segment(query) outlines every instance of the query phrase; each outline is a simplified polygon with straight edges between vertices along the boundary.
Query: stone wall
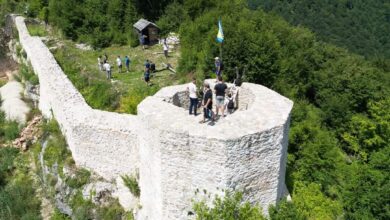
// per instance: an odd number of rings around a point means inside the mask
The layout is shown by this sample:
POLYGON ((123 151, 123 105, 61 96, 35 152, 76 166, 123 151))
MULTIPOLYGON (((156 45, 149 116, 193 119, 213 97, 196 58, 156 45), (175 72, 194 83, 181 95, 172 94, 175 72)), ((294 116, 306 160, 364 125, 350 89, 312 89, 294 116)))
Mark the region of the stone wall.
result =
POLYGON ((20 43, 27 55, 27 59, 38 76, 40 81, 40 93, 39 108, 45 117, 50 118, 54 116, 60 125, 69 145, 77 165, 89 168, 108 180, 113 180, 122 175, 131 175, 135 173, 139 166, 138 151, 138 141, 136 133, 138 125, 138 121, 136 116, 106 112, 92 109, 85 101, 82 96, 63 72, 53 56, 39 37, 34 37, 30 36, 22 17, 14 17, 15 24, 19 34, 19 39, 20 43))
MULTIPOLYGON (((187 219, 192 207, 192 198, 199 198, 199 192, 204 192, 212 198, 216 194, 222 195, 222 189, 243 190, 245 199, 253 203, 258 203, 266 210, 270 204, 275 204, 282 196, 285 188, 284 183, 290 114, 292 107, 292 102, 273 91, 259 85, 244 83, 238 90, 238 111, 219 121, 213 126, 198 123, 201 115, 197 117, 189 116, 186 108, 188 104, 185 91, 188 86, 182 85, 163 88, 155 96, 146 98, 138 107, 138 116, 106 112, 92 109, 63 72, 51 53, 38 37, 30 37, 22 17, 15 17, 15 23, 19 33, 20 44, 27 53, 27 57, 40 81, 40 97, 39 108, 46 117, 55 117, 59 123, 71 150, 77 165, 89 168, 109 180, 118 179, 119 175, 140 173, 141 202, 142 207, 137 218, 153 220, 168 219, 187 219)), ((126 200, 134 206, 134 202, 129 201, 127 193, 117 193, 121 202, 126 200)))

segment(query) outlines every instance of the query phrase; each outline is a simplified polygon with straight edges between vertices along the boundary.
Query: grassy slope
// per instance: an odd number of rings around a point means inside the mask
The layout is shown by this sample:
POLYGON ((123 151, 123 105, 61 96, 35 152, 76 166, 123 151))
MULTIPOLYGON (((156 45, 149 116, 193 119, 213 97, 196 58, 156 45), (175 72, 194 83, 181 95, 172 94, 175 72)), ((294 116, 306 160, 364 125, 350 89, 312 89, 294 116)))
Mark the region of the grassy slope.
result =
POLYGON ((180 56, 180 48, 174 48, 168 59, 164 57, 161 45, 155 45, 143 50, 140 46, 133 48, 129 46, 114 46, 100 50, 81 50, 76 47, 76 43, 62 38, 56 31, 43 31, 44 26, 28 25, 30 32, 37 35, 42 36, 43 33, 48 33, 49 38, 60 39, 58 40, 50 40, 47 44, 49 48, 55 46, 62 45, 59 50, 54 50, 53 54, 73 83, 83 95, 89 105, 95 108, 112 111, 135 114, 137 105, 146 97, 154 94, 161 88, 167 86, 182 83, 186 80, 165 69, 163 64, 169 63, 175 68, 178 64, 178 59, 180 56), (99 71, 97 63, 97 59, 100 54, 102 56, 107 53, 108 60, 112 67, 113 79, 112 83, 107 84, 105 72, 99 71), (110 103, 102 104, 94 104, 103 97, 96 95, 98 88, 94 88, 98 82, 103 83, 112 90, 115 90, 114 98, 111 97, 110 103), (151 78, 152 86, 147 86, 143 80, 144 63, 147 58, 156 64, 157 73, 151 78), (118 69, 116 66, 116 59, 119 54, 123 60, 125 54, 131 59, 130 72, 126 74, 124 66, 122 73, 118 73, 118 69), (84 76, 81 78, 76 76, 71 78, 70 74, 84 76), (81 82, 87 80, 87 83, 81 82))

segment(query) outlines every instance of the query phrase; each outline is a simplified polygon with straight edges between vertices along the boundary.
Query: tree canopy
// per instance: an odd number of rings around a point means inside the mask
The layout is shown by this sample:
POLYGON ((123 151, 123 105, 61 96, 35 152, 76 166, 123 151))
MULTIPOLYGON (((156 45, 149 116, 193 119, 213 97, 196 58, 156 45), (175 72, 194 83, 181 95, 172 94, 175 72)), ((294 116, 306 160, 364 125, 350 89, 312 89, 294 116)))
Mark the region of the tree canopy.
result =
POLYGON ((308 27, 316 33, 317 33, 320 39, 339 46, 347 48, 351 51, 365 56, 370 58, 383 57, 390 59, 390 41, 388 37, 390 34, 390 2, 385 0, 368 1, 360 0, 324 0, 320 1, 304 0, 297 1, 285 0, 273 1, 275 0, 248 0, 249 6, 254 9, 260 7, 266 11, 275 13, 282 16, 293 25, 300 25, 308 27))

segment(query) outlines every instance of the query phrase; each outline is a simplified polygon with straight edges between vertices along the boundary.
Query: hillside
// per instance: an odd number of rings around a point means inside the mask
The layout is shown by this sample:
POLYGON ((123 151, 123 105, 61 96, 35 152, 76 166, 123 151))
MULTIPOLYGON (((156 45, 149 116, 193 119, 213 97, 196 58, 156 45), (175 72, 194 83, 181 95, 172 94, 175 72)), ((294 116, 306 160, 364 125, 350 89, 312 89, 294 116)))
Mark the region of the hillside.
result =
POLYGON ((314 31, 322 40, 348 49, 352 52, 360 54, 370 58, 381 57, 390 59, 390 41, 388 37, 390 34, 390 2, 385 0, 368 1, 360 0, 337 0, 315 1, 308 0, 296 1, 291 1, 283 0, 279 1, 269 0, 248 0, 251 9, 259 7, 266 11, 280 15, 292 24, 307 27, 314 31))
MULTIPOLYGON (((250 1, 251 10, 243 1, 235 0, 214 1, 210 0, 184 0, 157 6, 156 13, 148 15, 132 1, 116 0, 101 8, 100 1, 83 1, 83 7, 73 8, 74 0, 58 1, 48 1, 28 0, 27 3, 40 2, 28 15, 41 17, 45 21, 44 10, 49 9, 48 23, 62 32, 72 43, 87 42, 97 48, 104 47, 106 52, 120 43, 122 51, 135 41, 128 28, 131 21, 122 19, 135 19, 141 15, 154 20, 163 28, 163 32, 175 31, 180 34, 181 46, 177 78, 185 80, 195 75, 199 82, 208 77, 213 77, 213 58, 223 53, 224 77, 228 82, 234 79, 236 66, 245 81, 264 85, 278 92, 294 101, 290 132, 286 182, 292 197, 292 202, 282 201, 270 211, 270 219, 390 219, 389 207, 390 201, 390 72, 371 61, 377 57, 390 57, 389 31, 388 4, 384 1, 337 1, 337 5, 329 1, 320 1, 310 4, 306 1, 250 1), (224 29, 225 39, 223 46, 215 42, 218 18, 221 18, 224 29), (127 7, 112 7, 116 3, 127 7), (252 10, 258 5, 263 8, 252 10), (366 55, 367 59, 358 54, 366 55)), ((203 204, 196 214, 221 218, 215 210, 209 209, 203 204)), ((90 52, 88 64, 93 66, 93 57, 102 52, 98 49, 90 52)), ((94 88, 88 83, 84 83, 86 90, 94 88)), ((71 57, 67 61, 67 66, 73 67, 71 57)), ((8 11, 20 11, 20 5, 8 11)), ((105 83, 106 88, 113 89, 111 83, 105 83)), ((73 75, 77 77, 78 69, 73 69, 73 75)), ((72 53, 79 52, 67 47, 72 53)), ((129 102, 133 101, 132 97, 128 97, 129 102)), ((15 2, 10 0, 2 2, 15 2)))

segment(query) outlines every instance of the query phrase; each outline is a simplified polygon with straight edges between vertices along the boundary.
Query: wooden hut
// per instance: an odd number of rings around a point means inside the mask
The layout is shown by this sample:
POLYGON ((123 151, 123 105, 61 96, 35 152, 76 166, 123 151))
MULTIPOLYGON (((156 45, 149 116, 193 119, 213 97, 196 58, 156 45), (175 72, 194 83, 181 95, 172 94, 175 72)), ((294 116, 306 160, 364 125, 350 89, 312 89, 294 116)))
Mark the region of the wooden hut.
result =
POLYGON ((141 19, 133 25, 134 28, 139 37, 142 35, 146 36, 145 41, 146 44, 150 44, 157 43, 159 39, 159 30, 160 30, 157 25, 151 22, 144 19, 141 19))

